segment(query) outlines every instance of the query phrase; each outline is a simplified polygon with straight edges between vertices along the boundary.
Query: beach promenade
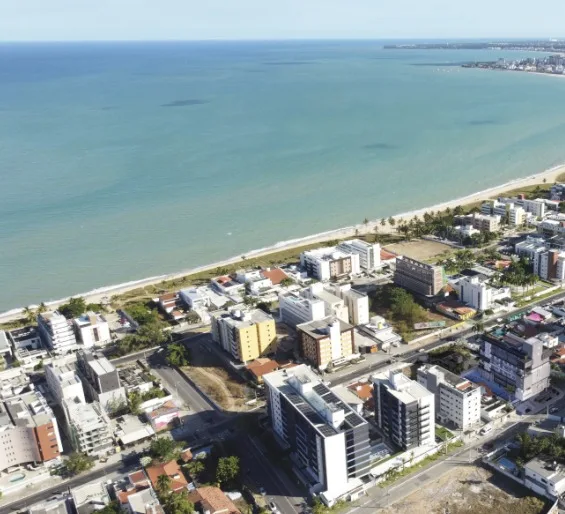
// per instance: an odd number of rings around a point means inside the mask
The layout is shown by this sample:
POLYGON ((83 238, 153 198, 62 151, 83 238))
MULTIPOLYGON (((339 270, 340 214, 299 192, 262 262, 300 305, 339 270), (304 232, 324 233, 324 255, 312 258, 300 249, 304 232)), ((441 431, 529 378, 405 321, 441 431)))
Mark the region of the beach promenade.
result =
MULTIPOLYGON (((58 300, 45 302, 48 307, 52 309, 68 301, 71 296, 81 296, 89 303, 99 303, 115 295, 123 294, 135 289, 158 284, 164 281, 175 280, 197 273, 242 262, 242 254, 248 259, 265 256, 274 253, 316 243, 322 243, 333 240, 350 238, 360 235, 374 233, 376 227, 381 234, 394 233, 396 229, 388 224, 380 225, 380 218, 368 222, 328 231, 304 237, 277 243, 271 246, 245 252, 239 255, 206 265, 184 270, 177 273, 156 276, 107 287, 103 287, 87 292, 69 292, 70 296, 58 300)), ((462 197, 417 209, 412 211, 389 215, 395 219, 397 225, 410 220, 416 216, 421 217, 424 213, 432 211, 436 212, 487 200, 500 196, 507 191, 539 185, 554 183, 561 174, 565 173, 565 163, 551 168, 545 171, 507 182, 503 184, 462 197)), ((0 323, 20 318, 24 305, 0 314, 0 323)), ((41 303, 42 299, 38 299, 37 303, 41 303)))

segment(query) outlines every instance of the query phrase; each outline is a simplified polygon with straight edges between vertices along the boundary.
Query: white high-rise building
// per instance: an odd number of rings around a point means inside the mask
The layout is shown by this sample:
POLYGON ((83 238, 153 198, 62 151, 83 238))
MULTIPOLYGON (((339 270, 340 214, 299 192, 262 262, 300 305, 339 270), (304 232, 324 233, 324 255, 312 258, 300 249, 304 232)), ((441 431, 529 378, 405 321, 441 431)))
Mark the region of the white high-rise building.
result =
POLYGON ((323 319, 326 315, 326 307, 324 301, 319 299, 310 299, 293 292, 284 292, 279 295, 279 306, 281 321, 294 328, 299 324, 311 321, 323 319))
POLYGON ((375 404, 375 414, 377 424, 391 442, 403 450, 435 444, 435 399, 434 394, 418 383, 410 379, 400 371, 391 371, 387 373, 381 373, 373 377, 373 393, 375 404))
POLYGON ((450 282, 451 287, 456 291, 461 301, 472 308, 483 311, 491 309, 496 301, 511 298, 511 291, 509 287, 494 288, 487 283, 488 277, 484 277, 478 273, 474 276, 467 276, 450 282))
POLYGON ((365 241, 357 239, 345 241, 338 244, 337 249, 349 254, 355 254, 359 255, 359 264, 361 269, 369 272, 374 270, 380 268, 381 264, 380 252, 381 250, 380 244, 376 243, 369 243, 365 241))
POLYGON ((111 342, 111 337, 108 323, 101 315, 93 312, 89 312, 73 320, 75 328, 80 340, 85 348, 90 348, 94 346, 105 346, 111 342))
POLYGON ((368 476, 370 469, 370 447, 368 422, 337 396, 305 365, 300 365, 290 369, 277 371, 263 376, 267 391, 267 400, 269 417, 278 442, 290 451, 292 460, 297 463, 302 473, 310 481, 310 491, 318 493, 326 504, 331 505, 351 491, 363 486, 362 477, 368 476))
POLYGON ((337 285, 339 284, 329 284, 324 287, 333 294, 343 299, 348 310, 349 318, 349 323, 356 326, 369 323, 369 299, 367 295, 351 288, 351 284, 337 285))
POLYGON ((69 400, 62 403, 67 421, 69 430, 69 435, 74 449, 79 452, 85 453, 88 455, 100 455, 105 453, 112 447, 113 443, 109 418, 108 418, 98 402, 88 403, 87 404, 69 400))
POLYGON ((480 423, 481 391, 479 386, 436 365, 425 365, 417 370, 417 382, 435 395, 435 410, 437 419, 442 423, 452 423, 459 429, 466 430, 480 423))
POLYGON ((348 253, 335 247, 324 247, 316 249, 302 252, 300 256, 301 266, 307 271, 308 275, 322 281, 358 274, 360 273, 360 258, 358 253, 348 253))
POLYGON ((56 311, 54 312, 48 312, 39 314, 37 318, 38 326, 43 342, 57 354, 63 354, 71 350, 76 349, 77 343, 73 328, 69 321, 62 315, 56 311))
POLYGON ((62 366, 56 366, 51 363, 45 366, 45 372, 47 385, 57 404, 61 404, 65 400, 77 400, 81 403, 86 403, 83 387, 82 383, 76 372, 74 365, 70 364, 66 364, 62 366))

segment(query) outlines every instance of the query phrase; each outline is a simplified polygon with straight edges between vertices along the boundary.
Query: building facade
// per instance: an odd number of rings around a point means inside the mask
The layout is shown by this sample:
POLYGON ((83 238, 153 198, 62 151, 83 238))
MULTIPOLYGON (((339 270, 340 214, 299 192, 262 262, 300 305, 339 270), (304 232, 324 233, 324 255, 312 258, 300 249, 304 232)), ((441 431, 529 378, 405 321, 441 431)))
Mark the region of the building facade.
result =
POLYGON ((108 344, 112 341, 108 323, 101 315, 93 312, 89 312, 73 320, 74 327, 80 341, 85 348, 90 348, 94 346, 104 346, 108 344))
POLYGON ((381 259, 380 255, 381 247, 379 243, 369 243, 365 241, 357 239, 352 240, 344 241, 338 244, 337 249, 349 254, 357 254, 359 257, 359 265, 361 270, 368 272, 381 268, 381 259))
POLYGON ((297 329, 299 337, 300 353, 306 360, 316 368, 324 370, 330 365, 341 364, 353 358, 356 354, 354 340, 354 329, 351 325, 332 316, 320 320, 298 325, 297 329))
POLYGON ((44 397, 36 390, 10 399, 0 404, 0 471, 24 464, 37 464, 47 462, 58 462, 63 449, 56 418, 44 397))
POLYGON ((76 354, 77 358, 76 365, 77 374, 81 380, 86 393, 87 398, 91 401, 98 401, 104 410, 110 412, 127 402, 125 388, 121 384, 118 372, 106 357, 98 357, 88 350, 81 350, 76 354))
POLYGON ((521 401, 526 400, 540 393, 550 386, 550 363, 551 349, 545 349, 542 340, 531 339, 525 340, 511 333, 500 335, 491 332, 483 335, 480 352, 479 371, 482 377, 507 391, 509 395, 521 401))
POLYGON ((290 450, 292 459, 310 483, 310 491, 319 494, 323 501, 330 505, 353 489, 362 486, 361 478, 367 476, 370 470, 370 451, 368 422, 361 417, 350 407, 342 401, 304 364, 287 370, 279 370, 264 376, 264 381, 267 388, 267 402, 270 421, 279 444, 290 450))
POLYGON ((275 353, 277 342, 276 325, 272 316, 259 309, 234 309, 229 311, 224 310, 211 313, 211 331, 213 340, 236 359, 242 362, 246 362, 256 359, 260 356, 275 353))
POLYGON ((457 292, 460 301, 474 309, 483 311, 491 309, 496 301, 511 298, 511 291, 509 287, 504 287, 496 288, 492 287, 488 284, 486 279, 478 275, 472 276, 467 276, 455 281, 450 282, 451 287, 457 292))
POLYGON ((349 323, 356 326, 369 323, 369 299, 367 295, 351 288, 351 284, 338 285, 336 284, 327 284, 326 289, 333 294, 343 299, 348 310, 349 318, 349 323))
POLYGON ((65 317, 56 311, 54 312, 48 312, 39 314, 37 318, 39 332, 42 340, 53 352, 60 355, 76 349, 77 343, 73 327, 65 317))
POLYGON ((394 278, 394 284, 419 294, 428 296, 438 294, 444 286, 444 272, 443 267, 426 264, 405 256, 397 258, 394 278))
POLYGON ((424 365, 417 370, 417 382, 435 395, 435 410, 436 418, 443 424, 448 424, 462 430, 467 430, 480 424, 481 396, 481 391, 479 386, 447 370, 436 365, 424 365))
POLYGON ((308 275, 321 281, 325 281, 360 273, 360 259, 358 253, 347 253, 334 247, 323 248, 302 252, 300 256, 301 266, 307 271, 308 275))
POLYGON ((44 367, 47 385, 52 395, 59 405, 66 400, 77 400, 81 403, 86 403, 83 387, 82 383, 76 372, 74 365, 67 364, 62 366, 56 366, 50 363, 44 367))
POLYGON ((75 451, 85 453, 88 455, 101 455, 106 453, 113 447, 113 441, 109 419, 103 409, 98 402, 86 403, 80 403, 77 401, 69 400, 62 403, 67 421, 69 434, 69 438, 75 451))
POLYGON ((299 324, 311 321, 320 320, 326 316, 326 307, 322 300, 315 298, 306 298, 295 292, 284 292, 279 295, 279 309, 281 321, 290 327, 295 328, 299 324))
POLYGON ((409 379, 400 371, 392 371, 387 374, 380 374, 373 377, 373 395, 375 407, 375 416, 376 422, 387 438, 396 446, 404 451, 417 447, 435 444, 435 401, 434 394, 418 383, 409 379))

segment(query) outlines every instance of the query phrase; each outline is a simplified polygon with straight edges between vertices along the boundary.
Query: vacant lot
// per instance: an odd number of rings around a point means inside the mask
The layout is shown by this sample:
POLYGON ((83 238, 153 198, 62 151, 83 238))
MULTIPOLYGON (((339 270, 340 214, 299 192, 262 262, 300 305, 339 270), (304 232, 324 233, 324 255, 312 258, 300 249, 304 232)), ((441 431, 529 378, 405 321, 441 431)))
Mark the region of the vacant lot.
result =
POLYGON ((230 374, 225 368, 223 368, 219 359, 212 351, 200 350, 191 354, 191 365, 182 369, 197 385, 201 390, 218 404, 226 411, 238 411, 247 410, 253 407, 244 404, 249 398, 249 394, 245 382, 235 375, 230 374))
POLYGON ((417 241, 401 242, 386 246, 385 250, 393 252, 400 255, 404 255, 408 257, 422 261, 427 261, 444 253, 453 251, 453 248, 448 245, 434 241, 422 240, 417 241))
POLYGON ((388 508, 376 510, 377 514, 442 514, 446 513, 453 514, 540 514, 545 511, 544 503, 537 498, 526 496, 521 496, 520 490, 507 492, 496 485, 497 476, 493 476, 492 472, 476 466, 457 466, 441 477, 388 508))

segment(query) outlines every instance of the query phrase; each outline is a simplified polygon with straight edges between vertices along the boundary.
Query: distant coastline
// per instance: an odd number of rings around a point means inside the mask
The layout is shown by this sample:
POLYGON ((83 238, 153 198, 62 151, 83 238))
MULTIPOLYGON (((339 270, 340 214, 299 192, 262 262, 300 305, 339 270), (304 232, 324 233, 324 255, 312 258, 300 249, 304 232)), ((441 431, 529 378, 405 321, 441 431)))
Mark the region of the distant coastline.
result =
MULTIPOLYGON (((242 262, 242 254, 248 259, 262 256, 311 244, 322 243, 336 239, 352 238, 358 235, 373 233, 376 225, 381 233, 391 233, 394 229, 388 225, 380 226, 380 218, 369 222, 336 229, 304 237, 278 242, 270 246, 245 252, 223 260, 170 274, 165 274, 94 289, 84 293, 75 293, 68 297, 51 301, 44 301, 48 308, 54 308, 68 301, 71 296, 83 296, 88 303, 100 303, 104 298, 125 293, 141 287, 159 284, 164 281, 179 279, 201 272, 242 262)), ((499 185, 458 198, 437 204, 402 213, 391 215, 397 222, 408 221, 415 216, 421 217, 425 212, 443 210, 486 200, 500 195, 509 190, 541 184, 544 180, 548 183, 553 183, 559 175, 565 172, 565 163, 557 165, 539 173, 511 180, 499 185)), ((0 313, 0 322, 7 322, 21 317, 24 307, 19 307, 0 313)))

